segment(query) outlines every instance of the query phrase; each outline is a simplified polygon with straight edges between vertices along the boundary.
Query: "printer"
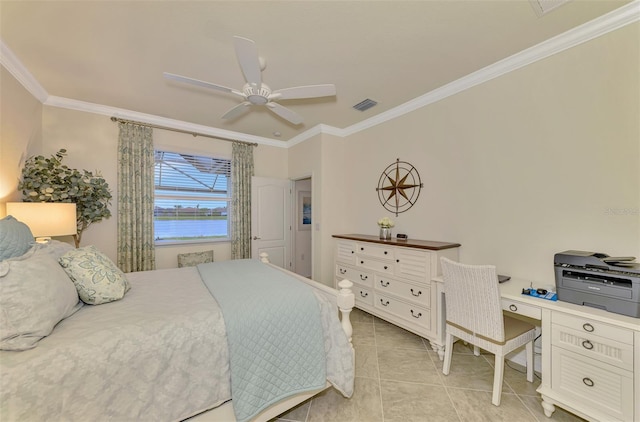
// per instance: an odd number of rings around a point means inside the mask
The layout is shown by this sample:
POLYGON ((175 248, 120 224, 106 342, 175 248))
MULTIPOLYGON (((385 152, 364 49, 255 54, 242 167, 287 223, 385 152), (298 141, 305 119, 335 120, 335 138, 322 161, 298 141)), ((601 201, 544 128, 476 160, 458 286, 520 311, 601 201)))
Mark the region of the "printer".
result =
POLYGON ((570 250, 554 254, 554 263, 556 287, 558 300, 602 309, 611 312, 633 317, 640 318, 640 264, 633 262, 635 257, 612 257, 602 253, 570 250))

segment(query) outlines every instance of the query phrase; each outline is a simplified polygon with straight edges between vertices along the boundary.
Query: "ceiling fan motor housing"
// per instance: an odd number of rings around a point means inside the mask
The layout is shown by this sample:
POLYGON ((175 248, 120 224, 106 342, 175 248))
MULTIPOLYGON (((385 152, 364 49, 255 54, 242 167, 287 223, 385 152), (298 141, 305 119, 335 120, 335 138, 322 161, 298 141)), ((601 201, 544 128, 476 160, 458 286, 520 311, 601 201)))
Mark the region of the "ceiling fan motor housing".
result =
POLYGON ((255 105, 263 105, 269 102, 269 97, 271 94, 271 89, 267 85, 263 83, 259 89, 255 84, 246 83, 243 88, 243 92, 247 100, 251 103, 255 105))

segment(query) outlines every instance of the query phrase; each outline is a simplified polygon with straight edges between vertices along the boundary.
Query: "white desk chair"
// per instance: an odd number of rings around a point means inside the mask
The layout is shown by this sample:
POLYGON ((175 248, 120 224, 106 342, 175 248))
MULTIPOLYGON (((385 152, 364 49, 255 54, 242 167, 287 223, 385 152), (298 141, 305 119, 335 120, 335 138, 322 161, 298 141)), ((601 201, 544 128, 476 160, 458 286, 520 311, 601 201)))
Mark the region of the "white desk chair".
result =
POLYGON ((446 309, 446 330, 445 357, 443 367, 443 374, 448 375, 450 370, 454 337, 495 354, 495 360, 492 404, 500 406, 504 369, 504 355, 526 344, 527 380, 533 383, 533 342, 535 338, 535 326, 523 321, 503 315, 495 265, 471 265, 461 264, 442 257, 441 261, 443 274, 446 309))

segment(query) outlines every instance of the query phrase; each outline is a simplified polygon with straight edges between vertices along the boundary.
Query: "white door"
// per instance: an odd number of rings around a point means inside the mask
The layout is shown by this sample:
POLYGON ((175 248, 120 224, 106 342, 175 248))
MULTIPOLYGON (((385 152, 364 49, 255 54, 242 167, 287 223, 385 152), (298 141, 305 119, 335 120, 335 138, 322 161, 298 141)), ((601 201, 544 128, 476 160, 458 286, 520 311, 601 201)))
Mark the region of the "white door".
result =
POLYGON ((251 250, 253 258, 258 258, 260 253, 265 252, 269 255, 269 262, 286 269, 290 269, 290 235, 291 227, 290 220, 291 198, 291 184, 290 180, 253 177, 251 198, 252 204, 251 217, 252 245, 251 250))

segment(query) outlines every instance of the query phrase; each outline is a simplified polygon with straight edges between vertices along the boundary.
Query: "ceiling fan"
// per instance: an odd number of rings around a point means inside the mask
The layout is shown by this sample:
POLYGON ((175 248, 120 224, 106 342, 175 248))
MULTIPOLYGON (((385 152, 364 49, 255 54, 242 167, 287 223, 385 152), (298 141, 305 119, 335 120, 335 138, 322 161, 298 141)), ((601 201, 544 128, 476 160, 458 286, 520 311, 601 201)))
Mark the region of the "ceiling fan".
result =
POLYGON ((329 84, 302 86, 288 88, 272 91, 270 87, 262 82, 262 71, 266 66, 265 61, 259 56, 257 47, 254 41, 234 35, 234 45, 237 58, 245 78, 246 82, 241 91, 216 84, 170 73, 164 71, 164 77, 168 79, 234 94, 243 98, 243 102, 232 108, 223 115, 222 119, 232 119, 248 111, 251 105, 263 105, 280 117, 296 125, 301 124, 304 120, 299 114, 281 105, 275 101, 282 100, 313 98, 337 95, 335 85, 329 84))

